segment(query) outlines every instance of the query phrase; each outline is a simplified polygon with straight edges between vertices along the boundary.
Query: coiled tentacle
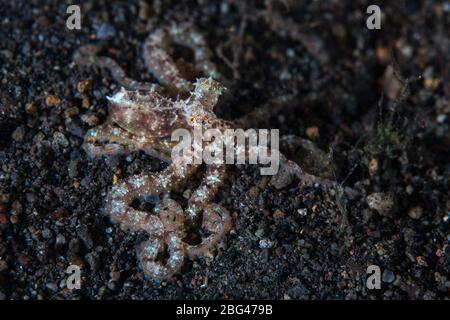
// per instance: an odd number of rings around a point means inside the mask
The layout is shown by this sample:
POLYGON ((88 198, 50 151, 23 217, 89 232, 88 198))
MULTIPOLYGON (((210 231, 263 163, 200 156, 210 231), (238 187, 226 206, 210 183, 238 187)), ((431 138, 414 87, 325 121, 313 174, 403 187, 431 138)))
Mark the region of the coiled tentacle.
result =
POLYGON ((205 207, 203 211, 202 228, 206 230, 209 234, 209 236, 202 238, 201 243, 197 245, 189 245, 186 249, 188 254, 190 258, 194 258, 198 256, 211 256, 211 251, 223 238, 231 229, 231 217, 229 213, 226 209, 219 205, 214 205, 210 204, 205 207))
POLYGON ((146 40, 143 49, 143 53, 144 59, 149 70, 156 76, 161 83, 173 93, 185 93, 191 91, 193 87, 192 83, 185 79, 176 64, 170 53, 172 44, 177 44, 188 48, 192 50, 194 55, 194 66, 196 71, 203 73, 204 76, 213 78, 217 80, 223 78, 215 66, 211 61, 212 54, 206 43, 204 37, 193 28, 192 24, 188 23, 181 23, 183 24, 169 26, 158 29, 150 34, 146 40))
POLYGON ((116 82, 122 86, 130 90, 149 91, 161 91, 162 87, 158 84, 146 82, 139 82, 128 77, 125 72, 116 61, 108 57, 102 56, 97 56, 102 49, 102 45, 91 45, 86 45, 80 48, 74 53, 73 60, 77 65, 88 66, 95 66, 109 71, 116 82))
POLYGON ((179 271, 183 264, 185 253, 185 244, 181 241, 184 234, 184 214, 183 210, 179 204, 168 197, 165 197, 161 204, 155 208, 155 212, 159 213, 159 229, 155 231, 154 225, 150 224, 145 227, 149 233, 149 239, 141 244, 138 256, 140 263, 145 274, 150 277, 156 279, 167 279, 179 271), (167 249, 168 257, 165 262, 158 259, 158 255, 163 254, 167 249))

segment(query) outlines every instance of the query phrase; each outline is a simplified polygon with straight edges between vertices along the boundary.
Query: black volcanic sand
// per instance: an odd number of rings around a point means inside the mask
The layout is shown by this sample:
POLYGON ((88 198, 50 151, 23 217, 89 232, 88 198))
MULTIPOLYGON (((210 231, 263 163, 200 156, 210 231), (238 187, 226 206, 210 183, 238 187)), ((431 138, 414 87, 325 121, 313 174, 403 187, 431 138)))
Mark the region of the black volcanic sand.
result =
MULTIPOLYGON (((266 1, 250 1, 244 8, 239 1, 189 1, 179 5, 176 1, 135 2, 89 1, 82 3, 82 30, 68 30, 65 26, 67 2, 10 0, 0 5, 0 299, 223 299, 246 298, 301 299, 449 299, 449 194, 450 106, 449 57, 450 3, 439 1, 401 1, 380 4, 384 15, 382 29, 370 31, 365 26, 367 1, 266 1), (145 279, 137 263, 135 248, 147 235, 122 232, 101 208, 112 179, 163 169, 164 164, 141 152, 128 155, 90 159, 81 147, 85 131, 106 119, 108 111, 106 97, 119 89, 107 71, 76 66, 71 59, 75 50, 86 43, 105 43, 105 55, 115 58, 132 78, 154 82, 140 56, 141 45, 150 30, 164 21, 180 21, 192 19, 214 51, 214 60, 229 80, 229 97, 217 107, 216 113, 226 119, 236 118, 284 96, 295 96, 296 100, 274 114, 268 114, 262 127, 279 128, 281 133, 312 139, 334 164, 333 174, 341 187, 329 189, 297 181, 277 191, 255 166, 231 166, 228 179, 216 199, 234 215, 233 228, 217 251, 213 260, 200 259, 186 262, 180 274, 162 284, 145 279), (65 270, 71 264, 82 266, 82 289, 67 290, 65 270), (368 265, 378 265, 383 272, 381 290, 368 290, 365 284, 368 265), (385 196, 380 205, 389 209, 372 210, 366 201, 369 194, 381 191, 385 196), (272 23, 277 15, 295 25, 293 30, 272 23)), ((308 160, 312 170, 323 171, 319 162, 308 160)), ((200 176, 189 181, 194 187, 200 176)))

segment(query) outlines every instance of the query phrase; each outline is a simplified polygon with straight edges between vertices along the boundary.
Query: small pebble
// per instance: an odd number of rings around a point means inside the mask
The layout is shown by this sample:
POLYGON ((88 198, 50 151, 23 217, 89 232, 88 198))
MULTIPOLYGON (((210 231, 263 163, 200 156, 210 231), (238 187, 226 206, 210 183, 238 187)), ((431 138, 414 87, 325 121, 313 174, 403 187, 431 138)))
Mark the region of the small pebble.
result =
POLYGON ((410 195, 414 192, 414 188, 410 185, 409 184, 406 188, 406 191, 408 195, 410 195))
POLYGON ((432 90, 436 89, 440 82, 440 81, 441 80, 432 78, 428 78, 424 80, 424 87, 428 90, 432 90))
POLYGON ((12 136, 13 140, 17 141, 15 142, 19 142, 23 141, 24 136, 25 134, 25 130, 23 126, 19 126, 13 131, 12 136))
POLYGON ((82 108, 86 109, 89 108, 90 104, 90 101, 88 97, 84 97, 82 100, 82 108))
POLYGON ((259 229, 255 232, 255 236, 259 238, 263 236, 264 232, 264 229, 261 228, 259 229))
POLYGON ((81 119, 82 121, 90 126, 96 126, 99 122, 99 120, 97 116, 93 114, 85 114, 81 116, 81 119))
POLYGON ((56 244, 57 246, 61 246, 66 244, 66 239, 63 234, 58 234, 56 238, 56 244))
POLYGON ((390 59, 391 55, 391 52, 389 48, 381 46, 376 48, 376 56, 379 61, 384 62, 390 59))
POLYGON ((281 219, 285 217, 286 214, 282 211, 278 209, 273 213, 273 218, 277 219, 281 219))
POLYGON ((253 186, 249 189, 248 193, 251 198, 254 198, 258 196, 260 192, 260 190, 257 186, 253 186))
POLYGON ((111 271, 110 274, 111 281, 117 281, 119 280, 121 275, 120 272, 116 271, 111 271))
POLYGON ((320 135, 319 134, 319 128, 316 126, 313 126, 306 128, 306 134, 308 138, 313 140, 318 139, 320 135))
POLYGON ((98 270, 100 265, 99 260, 97 253, 93 252, 89 252, 91 253, 86 254, 85 259, 86 261, 89 265, 92 271, 95 272, 98 270))
POLYGON ((445 122, 447 118, 447 115, 443 114, 441 114, 436 117, 436 121, 441 124, 445 122))
POLYGON ((37 109, 34 103, 28 103, 25 105, 25 109, 26 113, 31 114, 35 114, 37 111, 37 109))
POLYGON ((0 261, 0 272, 7 270, 8 266, 6 262, 7 261, 1 260, 0 261))
POLYGON ((192 193, 190 189, 186 189, 183 193, 182 196, 183 194, 183 198, 188 199, 190 198, 191 194, 192 193))
POLYGON ((22 204, 18 201, 14 201, 11 207, 11 211, 12 215, 16 215, 18 216, 22 214, 22 210, 23 210, 22 204))
POLYGON ((116 286, 115 282, 111 281, 108 281, 107 285, 108 289, 113 290, 114 290, 116 286))
POLYGON ((411 208, 408 212, 409 217, 411 217, 413 219, 420 219, 422 216, 423 215, 423 211, 422 207, 418 206, 411 208))
POLYGON ((66 110, 65 111, 64 113, 66 118, 70 118, 78 114, 79 113, 79 109, 76 107, 71 107, 66 110))
POLYGON ((90 80, 83 80, 77 83, 77 91, 80 93, 84 93, 88 91, 92 88, 92 81, 90 80))
POLYGON ((55 132, 53 135, 53 143, 57 145, 59 145, 65 148, 69 146, 69 142, 63 133, 59 132, 55 132))
POLYGON ((383 271, 382 278, 383 282, 387 283, 391 283, 394 282, 396 277, 394 273, 391 271, 387 269, 383 271))
POLYGON ((370 162, 368 166, 369 175, 370 174, 372 175, 378 171, 378 162, 377 160, 373 158, 370 162))
POLYGON ((12 224, 16 224, 19 223, 20 219, 19 216, 15 215, 12 215, 10 218, 10 220, 12 224))
POLYGON ((46 288, 47 288, 52 291, 55 292, 58 290, 57 284, 53 282, 48 283, 46 284, 46 288))
POLYGON ((114 27, 111 25, 107 23, 102 23, 97 30, 96 34, 96 38, 99 39, 106 39, 114 37, 116 32, 114 27))
POLYGON ((360 196, 360 194, 357 190, 350 187, 345 187, 344 190, 346 196, 351 200, 355 200, 356 198, 360 196))
POLYGON ((417 263, 421 266, 424 267, 428 267, 428 263, 427 262, 423 256, 417 256, 416 259, 417 263))
POLYGON ((395 207, 395 199, 393 195, 388 193, 373 193, 368 196, 367 197, 367 202, 370 208, 378 212, 380 215, 385 216, 390 216, 394 213, 395 207))
POLYGON ((262 249, 268 249, 272 247, 272 242, 268 240, 264 239, 259 241, 259 247, 262 249))
POLYGON ((412 46, 407 45, 402 48, 401 47, 401 52, 406 59, 410 59, 412 56, 414 52, 414 50, 412 46))
POLYGON ((81 243, 79 239, 77 238, 73 239, 71 239, 69 243, 69 250, 74 253, 75 253, 79 252, 81 245, 81 243))
POLYGON ((144 21, 148 19, 150 10, 149 7, 148 3, 146 1, 140 0, 139 3, 139 8, 138 15, 139 19, 144 21))
POLYGON ((54 95, 50 95, 45 98, 45 103, 48 107, 52 107, 58 104, 60 101, 59 97, 54 95))
POLYGON ((48 228, 44 228, 41 233, 43 238, 48 240, 49 239, 52 237, 52 233, 51 232, 48 228))
POLYGON ((5 214, 1 213, 0 216, 0 225, 3 225, 7 223, 8 221, 8 216, 5 214))

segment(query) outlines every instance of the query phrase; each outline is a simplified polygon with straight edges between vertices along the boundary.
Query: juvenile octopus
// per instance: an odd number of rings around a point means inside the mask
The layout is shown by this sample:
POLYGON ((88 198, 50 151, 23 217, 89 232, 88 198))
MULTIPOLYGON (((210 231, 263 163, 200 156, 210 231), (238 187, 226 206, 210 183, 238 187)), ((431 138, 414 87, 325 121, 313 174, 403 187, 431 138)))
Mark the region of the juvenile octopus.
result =
POLYGON ((185 256, 192 258, 203 255, 209 256, 214 248, 231 228, 231 216, 225 208, 211 202, 225 178, 225 165, 207 165, 205 174, 199 186, 189 198, 186 211, 169 196, 170 192, 177 186, 183 183, 198 169, 200 165, 189 164, 181 158, 175 162, 171 162, 170 155, 173 144, 170 140, 171 133, 178 128, 192 128, 196 123, 205 128, 216 128, 225 129, 228 125, 214 114, 213 109, 225 87, 211 77, 221 78, 215 67, 209 60, 210 53, 202 36, 194 30, 190 24, 182 24, 158 29, 150 34, 143 47, 143 56, 149 70, 159 81, 162 85, 132 81, 112 58, 97 56, 102 47, 89 45, 80 48, 73 56, 77 65, 94 66, 109 70, 117 82, 123 86, 121 90, 108 99, 110 103, 108 118, 105 123, 88 131, 84 139, 83 146, 87 153, 94 157, 107 154, 121 154, 141 150, 169 163, 168 167, 160 172, 135 175, 121 181, 112 187, 107 196, 106 209, 113 221, 119 223, 122 229, 134 231, 142 230, 149 234, 148 240, 142 243, 138 251, 138 257, 144 273, 151 278, 162 280, 169 278, 181 269, 185 256), (175 62, 169 54, 171 42, 193 49, 196 71, 207 76, 192 83, 184 79, 175 62), (144 197, 150 195, 162 197, 151 213, 134 209, 131 205, 134 199, 144 197), (190 244, 185 241, 187 231, 198 226, 209 235, 202 238, 199 244, 190 244), (167 249, 168 258, 164 261, 161 257, 167 249), (179 98, 180 94, 188 95, 186 99, 179 98), (164 96, 161 92, 167 92, 169 96, 164 96), (176 93, 177 99, 171 99, 176 93))
MULTIPOLYGON (((181 157, 173 163, 170 156, 175 143, 170 140, 171 133, 178 128, 192 130, 196 124, 205 129, 214 128, 222 130, 242 124, 242 119, 233 124, 218 118, 212 110, 225 88, 220 82, 226 82, 210 59, 211 54, 202 35, 188 23, 158 28, 149 35, 143 46, 143 58, 148 69, 158 80, 160 84, 139 82, 128 78, 123 70, 113 59, 98 55, 102 48, 98 45, 85 45, 75 52, 74 60, 78 65, 93 66, 108 70, 116 81, 122 86, 121 90, 108 99, 110 104, 106 122, 88 131, 82 144, 87 153, 94 157, 102 155, 125 154, 141 150, 170 164, 161 172, 134 175, 115 184, 107 194, 106 209, 113 221, 119 223, 123 230, 146 231, 149 239, 139 245, 138 258, 145 274, 151 278, 161 280, 168 279, 180 270, 186 256, 192 259, 199 256, 210 256, 213 249, 231 229, 232 220, 228 211, 218 204, 213 203, 213 199, 225 178, 226 172, 224 164, 207 165, 201 183, 189 198, 186 211, 169 194, 185 182, 199 169, 199 165, 191 164, 181 157), (188 81, 181 70, 180 63, 172 58, 172 44, 182 45, 192 50, 194 54, 193 70, 203 76, 193 83, 188 81), (131 205, 134 199, 149 196, 158 196, 159 200, 151 213, 134 209, 131 205), (198 244, 191 244, 186 240, 190 230, 195 228, 204 230, 205 235, 198 244), (168 259, 161 259, 166 251, 168 259)), ((316 181, 315 177, 303 172, 296 163, 288 160, 280 153, 280 172, 270 180, 276 188, 283 188, 293 177, 316 181)), ((251 119, 259 117, 250 114, 251 119)))

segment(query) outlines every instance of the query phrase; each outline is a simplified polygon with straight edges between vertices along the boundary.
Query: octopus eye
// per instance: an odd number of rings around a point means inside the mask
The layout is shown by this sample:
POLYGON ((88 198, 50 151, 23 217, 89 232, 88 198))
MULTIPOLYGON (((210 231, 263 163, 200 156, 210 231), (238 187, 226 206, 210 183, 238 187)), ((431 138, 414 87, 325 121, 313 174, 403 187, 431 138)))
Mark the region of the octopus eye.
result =
POLYGON ((196 118, 192 116, 190 116, 188 120, 189 120, 189 123, 195 123, 196 122, 196 118))

